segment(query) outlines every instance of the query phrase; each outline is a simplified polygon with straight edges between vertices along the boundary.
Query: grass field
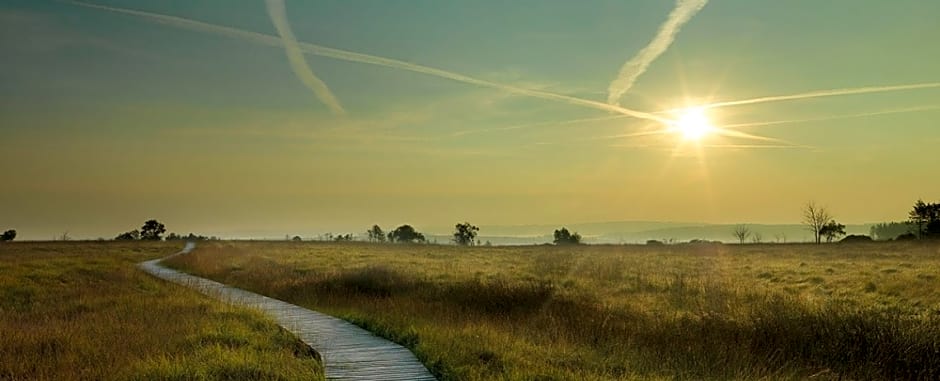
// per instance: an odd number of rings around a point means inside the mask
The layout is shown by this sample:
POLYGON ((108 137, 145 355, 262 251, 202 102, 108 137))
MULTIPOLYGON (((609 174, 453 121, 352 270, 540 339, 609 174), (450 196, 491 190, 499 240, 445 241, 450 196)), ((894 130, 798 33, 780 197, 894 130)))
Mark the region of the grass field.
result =
POLYGON ((940 379, 940 245, 893 243, 850 245, 737 245, 460 247, 427 245, 393 245, 306 243, 242 242, 205 244, 171 262, 177 268, 288 301, 341 316, 411 348, 430 369, 444 380, 760 379, 940 379))
POLYGON ((136 262, 164 256, 179 250, 179 243, 119 243, 64 242, 60 243, 0 243, 0 380, 101 380, 122 379, 159 380, 232 380, 239 379, 279 380, 322 379, 322 370, 315 353, 292 336, 258 313, 225 305, 181 287, 158 280, 136 269, 136 262))

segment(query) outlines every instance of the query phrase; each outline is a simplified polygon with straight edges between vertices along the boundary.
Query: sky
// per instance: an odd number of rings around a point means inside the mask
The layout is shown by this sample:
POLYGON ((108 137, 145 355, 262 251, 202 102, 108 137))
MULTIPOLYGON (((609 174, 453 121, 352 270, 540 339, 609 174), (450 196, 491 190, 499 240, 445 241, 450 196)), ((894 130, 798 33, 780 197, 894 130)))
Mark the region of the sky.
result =
POLYGON ((0 2, 0 195, 0 229, 16 229, 22 239, 47 239, 66 233, 75 238, 110 238, 156 217, 171 231, 237 237, 277 237, 335 232, 363 232, 374 223, 389 229, 405 222, 427 230, 467 220, 477 225, 564 224, 607 221, 682 221, 708 223, 799 223, 801 207, 810 201, 826 206, 841 223, 903 221, 916 199, 940 200, 940 154, 940 65, 940 1, 798 0, 493 1, 379 0, 295 1, 165 1, 95 0, 92 7, 61 1, 7 0, 0 2), (701 139, 689 139, 674 122, 684 115, 676 109, 712 105, 702 109, 711 126, 701 139), (827 96, 734 103, 741 100, 822 92, 827 96), (159 17, 172 16, 214 25, 200 27, 159 17))

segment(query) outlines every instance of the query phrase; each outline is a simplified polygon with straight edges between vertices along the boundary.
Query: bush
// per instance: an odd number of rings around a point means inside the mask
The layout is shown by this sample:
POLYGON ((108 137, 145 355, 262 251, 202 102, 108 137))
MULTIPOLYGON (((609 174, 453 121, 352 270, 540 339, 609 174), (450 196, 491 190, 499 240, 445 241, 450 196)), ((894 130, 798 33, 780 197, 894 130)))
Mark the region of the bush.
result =
POLYGON ((873 242, 872 238, 866 235, 849 235, 844 238, 839 242, 842 243, 860 243, 873 242))
POLYGON ((571 233, 564 227, 559 230, 555 230, 553 234, 554 238, 553 243, 557 245, 576 245, 581 243, 581 236, 577 233, 571 233))

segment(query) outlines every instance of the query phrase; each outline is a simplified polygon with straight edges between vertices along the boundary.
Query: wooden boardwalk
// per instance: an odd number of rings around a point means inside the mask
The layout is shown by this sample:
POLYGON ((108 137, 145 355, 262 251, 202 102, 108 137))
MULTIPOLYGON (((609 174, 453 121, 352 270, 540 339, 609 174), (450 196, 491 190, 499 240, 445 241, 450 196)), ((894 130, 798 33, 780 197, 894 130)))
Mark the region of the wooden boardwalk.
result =
MULTIPOLYGON (((273 318, 278 324, 291 332, 319 353, 323 362, 326 378, 332 380, 436 380, 408 349, 382 338, 343 320, 258 294, 225 285, 221 283, 183 273, 159 265, 160 259, 139 263, 141 269, 157 277, 195 289, 202 293, 229 303, 260 309, 273 318)), ((191 251, 194 245, 188 244, 181 254, 191 251)))

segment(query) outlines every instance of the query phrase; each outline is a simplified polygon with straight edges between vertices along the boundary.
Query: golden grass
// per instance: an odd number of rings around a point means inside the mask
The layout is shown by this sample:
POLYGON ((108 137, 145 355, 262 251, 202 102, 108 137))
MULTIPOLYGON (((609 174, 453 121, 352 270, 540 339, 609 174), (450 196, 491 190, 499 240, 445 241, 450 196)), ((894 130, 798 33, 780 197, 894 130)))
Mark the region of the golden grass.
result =
POLYGON ((136 262, 164 256, 179 250, 179 244, 138 242, 130 243, 65 242, 61 243, 0 243, 0 379, 59 380, 75 379, 212 380, 239 379, 284 380, 323 378, 321 367, 314 352, 259 313, 222 304, 187 289, 154 278, 136 269, 136 262))
POLYGON ((890 243, 843 245, 740 245, 600 246, 457 247, 426 245, 399 245, 245 242, 209 244, 171 262, 178 268, 343 317, 409 347, 439 378, 460 380, 736 379, 935 379, 940 376, 940 246, 916 243, 890 243))

